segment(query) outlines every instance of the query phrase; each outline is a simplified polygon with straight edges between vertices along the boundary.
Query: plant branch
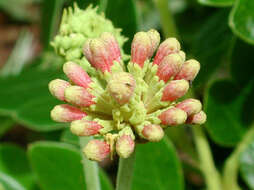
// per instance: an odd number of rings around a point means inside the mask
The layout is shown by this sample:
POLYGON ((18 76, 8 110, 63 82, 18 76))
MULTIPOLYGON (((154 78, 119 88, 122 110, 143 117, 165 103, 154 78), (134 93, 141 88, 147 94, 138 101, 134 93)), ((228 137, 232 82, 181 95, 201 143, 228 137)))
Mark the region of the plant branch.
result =
POLYGON ((254 137, 254 124, 246 133, 242 140, 237 146, 233 152, 226 161, 224 166, 223 173, 223 184, 224 190, 239 190, 241 189, 238 184, 237 181, 239 166, 239 156, 241 153, 248 145, 254 137))
MULTIPOLYGON (((88 160, 85 156, 81 150, 82 157, 82 161, 84 173, 87 190, 100 190, 100 184, 98 172, 98 164, 95 162, 88 160)), ((91 137, 80 137, 80 148, 82 151, 82 147, 83 147, 93 138, 91 137)))
POLYGON ((212 154, 210 150, 209 144, 205 135, 203 132, 201 127, 199 126, 193 126, 192 128, 195 142, 200 161, 200 168, 204 176, 208 190, 222 190, 222 185, 220 175, 215 166, 213 159, 212 154))
POLYGON ((134 151, 130 157, 125 159, 123 158, 119 158, 119 164, 118 168, 117 179, 116 190, 131 190, 132 179, 134 167, 135 159, 135 153, 134 151))
POLYGON ((166 0, 154 0, 154 2, 159 12, 161 20, 161 23, 163 31, 165 37, 178 37, 177 31, 173 16, 170 10, 169 9, 168 2, 170 1, 166 0))

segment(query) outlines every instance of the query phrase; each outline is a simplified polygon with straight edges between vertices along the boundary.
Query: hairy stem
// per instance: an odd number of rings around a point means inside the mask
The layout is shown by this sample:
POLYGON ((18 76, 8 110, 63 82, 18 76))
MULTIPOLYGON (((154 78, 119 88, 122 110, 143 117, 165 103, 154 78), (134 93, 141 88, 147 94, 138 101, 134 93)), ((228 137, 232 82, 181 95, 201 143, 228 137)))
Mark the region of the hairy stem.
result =
POLYGON ((200 161, 200 168, 204 176, 208 190, 222 190, 222 185, 220 175, 215 166, 212 155, 207 139, 200 126, 193 126, 192 128, 195 142, 200 161))
POLYGON ((223 184, 224 190, 239 190, 241 189, 238 184, 237 181, 239 166, 239 156, 241 153, 248 145, 254 137, 254 124, 246 133, 242 140, 237 146, 233 152, 226 161, 224 166, 223 173, 223 184))
POLYGON ((131 190, 132 179, 134 167, 135 159, 135 153, 134 151, 130 157, 125 159, 123 158, 119 158, 119 164, 118 168, 117 179, 116 190, 131 190))
POLYGON ((173 16, 170 10, 169 9, 168 2, 170 1, 166 0, 154 0, 154 2, 159 12, 160 16, 161 23, 163 31, 165 37, 178 37, 177 32, 177 31, 173 16))
MULTIPOLYGON (((100 190, 100 184, 98 172, 98 166, 96 162, 91 161, 87 159, 81 150, 82 158, 82 161, 84 173, 87 190, 100 190)), ((91 137, 80 137, 80 147, 82 151, 82 149, 92 138, 93 137, 91 137)))

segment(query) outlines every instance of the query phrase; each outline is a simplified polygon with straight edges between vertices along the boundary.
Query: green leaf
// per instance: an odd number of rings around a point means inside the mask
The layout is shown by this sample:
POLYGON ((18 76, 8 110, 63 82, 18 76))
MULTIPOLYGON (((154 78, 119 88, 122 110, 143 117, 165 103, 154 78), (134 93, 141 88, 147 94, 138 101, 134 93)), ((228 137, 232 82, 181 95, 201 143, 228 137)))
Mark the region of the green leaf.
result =
POLYGON ((242 112, 245 113, 243 106, 250 91, 252 87, 252 84, 250 84, 245 88, 241 90, 233 83, 227 80, 222 80, 213 83, 210 87, 206 93, 205 104, 205 110, 207 115, 208 115, 206 124, 208 131, 215 142, 221 145, 228 146, 232 146, 238 143, 241 139, 246 130, 247 126, 243 123, 242 118, 242 112))
POLYGON ((29 68, 24 71, 18 76, 13 76, 2 78, 0 78, 0 113, 6 115, 11 116, 15 121, 19 122, 24 125, 31 129, 38 131, 49 131, 58 129, 64 127, 64 125, 59 123, 53 122, 50 117, 50 111, 54 106, 60 102, 50 95, 48 88, 48 82, 56 78, 62 78, 62 76, 58 70, 49 69, 41 71, 37 68, 29 68))
POLYGON ((166 190, 170 189, 177 190, 184 190, 184 184, 183 175, 180 163, 176 151, 173 146, 171 142, 165 137, 161 142, 155 143, 139 144, 136 148, 136 157, 133 180, 132 190, 139 190, 143 189, 148 190, 153 190, 157 189, 162 190, 166 190))
MULTIPOLYGON (((84 179, 83 170, 81 162, 81 156, 79 151, 73 146, 65 143, 49 142, 38 142, 33 144, 29 148, 28 153, 31 163, 33 169, 36 175, 42 190, 86 190, 84 179)), ((111 190, 112 185, 111 185, 103 172, 100 175, 102 183, 102 189, 111 190)))
POLYGON ((43 0, 42 15, 42 25, 41 23, 42 30, 42 39, 43 45, 45 50, 48 50, 50 47, 50 42, 53 38, 57 31, 59 26, 60 17, 62 12, 62 7, 65 1, 66 0, 43 0))
POLYGON ((194 56, 192 57, 199 61, 201 65, 201 69, 199 73, 193 83, 196 88, 200 85, 204 85, 210 78, 227 57, 232 48, 231 47, 234 40, 232 33, 227 25, 227 20, 228 12, 227 8, 222 10, 218 11, 206 21, 204 25, 200 28, 200 32, 198 33, 196 38, 194 42, 193 51, 194 56))
POLYGON ((7 144, 1 144, 0 147, 0 171, 3 172, 13 178, 19 183, 27 189, 31 189, 33 188, 35 184, 34 180, 33 175, 31 172, 25 151, 21 148, 15 145, 7 144))
POLYGON ((127 0, 129 1, 123 0, 116 0, 118 1, 112 0, 108 0, 107 4, 106 13, 106 17, 110 19, 113 23, 115 27, 123 28, 122 29, 122 31, 123 35, 128 37, 130 39, 125 43, 125 47, 130 47, 131 41, 135 33, 137 32, 138 28, 138 20, 136 10, 136 5, 134 0, 127 0))
POLYGON ((16 181, 16 180, 4 173, 0 172, 0 189, 3 190, 25 190, 25 188, 16 181))
POLYGON ((238 36, 244 40, 249 43, 254 44, 254 34, 253 30, 254 22, 254 1, 252 0, 236 0, 236 2, 230 14, 229 23, 230 26, 234 33, 238 36))
POLYGON ((243 178, 248 185, 251 190, 254 190, 254 138, 252 142, 252 143, 248 146, 246 150, 241 153, 240 158, 240 168, 241 174, 243 178))
POLYGON ((253 75, 254 65, 252 61, 254 52, 254 46, 250 45, 246 43, 241 40, 237 40, 232 53, 231 70, 232 76, 235 82, 239 84, 240 85, 245 86, 247 85, 249 81, 253 79, 253 75))
POLYGON ((14 122, 13 120, 8 117, 2 116, 0 116, 0 138, 13 126, 14 122))
POLYGON ((235 0, 198 0, 198 2, 204 5, 206 5, 215 7, 219 7, 232 6, 235 0))

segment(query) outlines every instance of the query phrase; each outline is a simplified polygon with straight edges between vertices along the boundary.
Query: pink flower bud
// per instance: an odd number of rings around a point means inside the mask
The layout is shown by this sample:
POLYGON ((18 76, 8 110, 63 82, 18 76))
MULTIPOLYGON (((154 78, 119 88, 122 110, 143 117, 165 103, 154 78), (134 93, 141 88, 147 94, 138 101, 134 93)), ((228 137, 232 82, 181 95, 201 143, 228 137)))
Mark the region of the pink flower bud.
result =
POLYGON ((160 45, 158 49, 154 59, 153 64, 155 64, 159 65, 164 58, 166 56, 173 53, 177 53, 180 49, 180 44, 176 38, 170 38, 166 39, 164 42, 163 41, 160 45))
POLYGON ((204 111, 200 111, 200 112, 193 115, 189 116, 186 123, 193 124, 201 125, 205 123, 206 121, 207 116, 206 115, 204 111))
POLYGON ((71 62, 68 62, 64 64, 63 69, 64 72, 70 80, 76 84, 76 85, 81 86, 85 88, 89 87, 89 85, 91 82, 91 80, 88 74, 84 71, 82 67, 75 63, 71 62))
POLYGON ((156 142, 160 141, 163 137, 164 136, 164 132, 162 128, 158 125, 151 124, 149 125, 144 126, 144 127, 142 131, 142 135, 148 140, 152 142, 156 142))
POLYGON ((63 105, 58 105, 54 107, 51 111, 51 117, 54 121, 61 122, 70 122, 75 120, 79 120, 86 116, 86 114, 87 113, 83 112, 77 108, 66 104, 61 104, 63 105))
POLYGON ((179 103, 174 107, 176 107, 186 112, 188 116, 195 114, 201 111, 202 107, 202 105, 200 101, 196 99, 187 99, 179 103))
POLYGON ((65 89, 65 93, 64 94, 66 101, 70 103, 75 105, 80 106, 86 107, 96 103, 93 101, 93 97, 95 97, 89 93, 88 90, 82 87, 78 86, 70 86, 65 89))
POLYGON ((172 77, 176 75, 180 70, 183 63, 182 59, 179 54, 171 54, 164 57, 164 58, 158 67, 157 74, 158 77, 165 82, 166 82, 172 77))
POLYGON ((63 101, 65 100, 64 95, 64 91, 67 87, 71 86, 69 85, 71 84, 66 81, 59 79, 54 79, 56 80, 52 80, 49 84, 49 89, 50 93, 58 99, 63 101))
POLYGON ((92 39, 86 42, 84 46, 83 51, 85 55, 90 62, 92 66, 104 73, 104 72, 108 71, 109 72, 111 71, 111 67, 113 63, 112 55, 111 55, 110 51, 106 46, 102 39, 96 38, 98 39, 92 39))
MULTIPOLYGON (((149 33, 149 35, 145 32, 140 32, 136 33, 132 42, 131 49, 131 60, 133 63, 137 63, 140 67, 143 67, 145 61, 151 57, 153 53, 152 54, 154 48, 152 43, 151 38, 153 38, 153 36, 152 32, 149 33)), ((153 39, 153 42, 156 46, 156 42, 154 42, 155 40, 153 39)))
POLYGON ((160 119, 162 124, 165 125, 172 125, 170 126, 179 125, 185 123, 186 119, 187 119, 187 115, 183 110, 176 108, 172 107, 174 108, 171 108, 165 111, 160 114, 159 119, 160 119))
POLYGON ((172 80, 174 81, 170 81, 166 87, 165 87, 163 91, 163 95, 161 100, 164 101, 173 101, 185 95, 189 88, 189 82, 188 82, 185 80, 172 80))
POLYGON ((87 158, 91 160, 98 161, 103 161, 110 153, 110 146, 107 142, 98 140, 90 140, 87 145, 84 147, 83 151, 87 158))
POLYGON ((128 158, 132 153, 134 151, 135 143, 131 136, 129 135, 123 135, 119 137, 116 143, 116 151, 119 156, 123 158, 128 158))
POLYGON ((99 133, 99 130, 103 128, 104 127, 94 121, 88 121, 84 119, 80 119, 82 120, 76 120, 72 122, 70 128, 72 133, 78 136, 89 136, 94 135, 99 133))
POLYGON ((184 79, 190 81, 194 80, 194 79, 198 73, 200 69, 200 63, 197 61, 193 59, 186 61, 183 65, 180 71, 175 77, 175 79, 184 79))
POLYGON ((111 56, 110 56, 112 60, 111 63, 112 66, 113 62, 114 61, 120 62, 121 58, 120 48, 117 41, 114 36, 110 33, 108 32, 104 32, 103 34, 102 32, 101 38, 103 41, 108 51, 110 52, 111 56))
POLYGON ((132 96, 134 92, 135 86, 136 85, 135 80, 131 74, 126 72, 118 72, 120 73, 116 73, 112 74, 111 79, 109 80, 107 88, 110 94, 116 101, 118 103, 121 105, 128 103, 132 96))
POLYGON ((92 40, 93 39, 87 39, 87 40, 83 47, 83 53, 88 61, 91 63, 93 62, 93 56, 90 48, 90 44, 92 40))
POLYGON ((151 42, 151 46, 150 50, 149 57, 153 57, 152 56, 157 48, 160 42, 160 35, 156 30, 152 29, 148 31, 147 34, 149 37, 151 42))

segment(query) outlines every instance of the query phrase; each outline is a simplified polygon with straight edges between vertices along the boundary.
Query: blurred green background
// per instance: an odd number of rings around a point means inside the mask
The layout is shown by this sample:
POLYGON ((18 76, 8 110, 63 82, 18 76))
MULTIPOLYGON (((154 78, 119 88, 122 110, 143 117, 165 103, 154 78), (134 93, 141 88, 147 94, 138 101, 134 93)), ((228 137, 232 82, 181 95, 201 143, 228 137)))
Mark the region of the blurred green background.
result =
MULTIPOLYGON (((254 0, 76 0, 0 0, 0 190, 86 190, 79 149, 78 139, 69 132, 68 126, 54 122, 49 118, 50 109, 59 102, 50 95, 47 86, 49 81, 63 75, 61 67, 65 60, 57 55, 49 44, 58 31, 63 9, 76 2, 80 8, 84 9, 91 4, 98 7, 98 14, 104 13, 106 18, 111 20, 116 28, 122 28, 122 34, 129 38, 124 48, 126 54, 130 54, 130 44, 134 34, 139 31, 154 28, 160 32, 162 40, 173 36, 178 38, 188 58, 194 58, 200 61, 201 65, 200 73, 192 85, 194 95, 203 101, 204 107, 208 117, 206 124, 200 127, 181 126, 167 129, 167 135, 161 142, 138 145, 132 186, 132 190, 189 190, 196 189, 225 190, 254 189, 254 60, 254 0)), ((108 160, 100 164, 100 178, 102 189, 111 190, 115 184, 117 169, 117 157, 114 161, 108 160)))

